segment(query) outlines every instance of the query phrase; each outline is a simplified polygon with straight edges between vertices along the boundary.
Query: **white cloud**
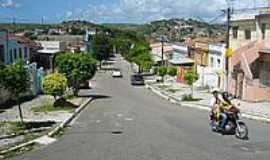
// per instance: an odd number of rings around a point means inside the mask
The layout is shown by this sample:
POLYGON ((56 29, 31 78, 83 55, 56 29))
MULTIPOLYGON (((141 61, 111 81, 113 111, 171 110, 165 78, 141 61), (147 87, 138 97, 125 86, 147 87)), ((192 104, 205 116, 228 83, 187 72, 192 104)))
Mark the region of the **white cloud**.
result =
MULTIPOLYGON (((165 18, 180 17, 198 17, 207 19, 211 19, 221 13, 221 9, 227 8, 226 0, 119 0, 118 4, 113 4, 107 5, 103 4, 97 5, 88 5, 88 9, 75 14, 78 18, 81 18, 98 22, 133 22, 138 23, 147 22, 153 20, 165 18)), ((255 0, 233 0, 236 8, 247 7, 254 6, 253 1, 255 0)), ((264 6, 269 3, 269 0, 256 0, 255 6, 259 7, 264 6)))
POLYGON ((20 6, 20 5, 12 0, 7 0, 3 1, 1 4, 0 2, 0 7, 5 8, 16 8, 20 6))

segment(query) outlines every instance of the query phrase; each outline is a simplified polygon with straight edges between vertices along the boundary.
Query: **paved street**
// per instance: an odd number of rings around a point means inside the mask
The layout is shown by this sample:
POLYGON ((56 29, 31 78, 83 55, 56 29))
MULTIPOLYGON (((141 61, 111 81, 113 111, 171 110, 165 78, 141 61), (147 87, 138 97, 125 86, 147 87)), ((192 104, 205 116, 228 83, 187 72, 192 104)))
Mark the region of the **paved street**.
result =
POLYGON ((256 160, 269 160, 270 154, 270 125, 245 119, 250 131, 250 141, 242 141, 237 139, 233 136, 223 136, 210 132, 208 125, 208 113, 203 111, 173 105, 150 92, 150 91, 142 87, 131 87, 128 74, 131 72, 127 64, 123 63, 119 63, 115 65, 123 69, 124 78, 120 79, 112 79, 110 71, 97 74, 94 83, 95 89, 88 94, 97 97, 83 112, 73 124, 71 128, 68 128, 63 136, 59 138, 57 142, 48 146, 15 158, 17 160, 256 160))

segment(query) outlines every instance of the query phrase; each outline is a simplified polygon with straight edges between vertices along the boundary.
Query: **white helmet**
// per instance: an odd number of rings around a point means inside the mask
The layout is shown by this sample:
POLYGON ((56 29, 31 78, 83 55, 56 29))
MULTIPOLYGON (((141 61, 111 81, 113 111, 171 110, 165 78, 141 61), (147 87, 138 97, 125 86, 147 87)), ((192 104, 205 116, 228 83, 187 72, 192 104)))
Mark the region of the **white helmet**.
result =
POLYGON ((211 88, 211 93, 218 92, 220 91, 219 88, 213 88, 212 90, 211 88))

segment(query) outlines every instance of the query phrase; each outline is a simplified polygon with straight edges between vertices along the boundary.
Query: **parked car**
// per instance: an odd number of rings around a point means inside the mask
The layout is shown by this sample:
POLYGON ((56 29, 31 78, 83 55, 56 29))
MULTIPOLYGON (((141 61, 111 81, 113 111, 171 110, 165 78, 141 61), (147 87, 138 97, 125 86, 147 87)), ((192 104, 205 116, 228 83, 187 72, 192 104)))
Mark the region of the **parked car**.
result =
POLYGON ((117 70, 112 72, 112 77, 118 78, 123 77, 123 76, 120 70, 117 70))
POLYGON ((142 75, 136 74, 135 74, 131 76, 131 84, 134 85, 144 85, 145 83, 144 84, 144 79, 142 75))
POLYGON ((79 88, 82 89, 90 89, 91 87, 91 86, 88 80, 83 80, 79 82, 79 88))

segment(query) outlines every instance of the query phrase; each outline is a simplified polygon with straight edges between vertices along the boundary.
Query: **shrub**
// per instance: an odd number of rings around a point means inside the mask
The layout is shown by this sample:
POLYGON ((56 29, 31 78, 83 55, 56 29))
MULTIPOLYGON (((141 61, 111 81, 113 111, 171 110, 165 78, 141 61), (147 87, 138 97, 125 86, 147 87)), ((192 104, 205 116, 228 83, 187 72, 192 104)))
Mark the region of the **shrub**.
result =
POLYGON ((182 96, 182 101, 191 101, 189 102, 195 101, 199 101, 203 99, 197 98, 192 98, 194 97, 190 94, 186 95, 188 94, 186 94, 182 96))
POLYGON ((158 67, 154 67, 153 70, 154 74, 158 74, 159 67, 158 69, 158 67))
POLYGON ((168 73, 168 75, 172 76, 176 76, 177 74, 177 68, 175 67, 169 67, 167 71, 168 73))
POLYGON ((186 72, 184 75, 184 79, 190 87, 191 89, 191 97, 193 97, 193 83, 199 79, 197 78, 199 78, 197 73, 194 71, 188 71, 190 72, 186 72))
POLYGON ((42 83, 43 91, 45 94, 52 95, 56 101, 58 95, 60 98, 64 93, 67 87, 67 81, 64 75, 59 73, 52 73, 54 74, 47 75, 44 79, 42 83))
POLYGON ((162 77, 164 77, 167 73, 167 68, 165 67, 160 67, 158 70, 158 75, 162 77))

